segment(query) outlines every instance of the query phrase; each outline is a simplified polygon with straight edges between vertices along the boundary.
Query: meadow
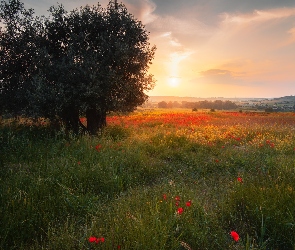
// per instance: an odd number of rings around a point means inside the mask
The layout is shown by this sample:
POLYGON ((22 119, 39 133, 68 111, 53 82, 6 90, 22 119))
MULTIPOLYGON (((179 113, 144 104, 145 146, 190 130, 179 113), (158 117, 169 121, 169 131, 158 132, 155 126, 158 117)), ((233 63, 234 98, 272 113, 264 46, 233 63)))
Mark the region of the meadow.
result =
POLYGON ((68 135, 63 131, 53 131, 46 121, 39 122, 2 120, 0 128, 0 249, 85 249, 192 250, 240 250, 244 249, 271 250, 295 250, 295 113, 240 112, 176 111, 139 110, 128 115, 115 114, 107 118, 108 125, 98 137, 68 135))

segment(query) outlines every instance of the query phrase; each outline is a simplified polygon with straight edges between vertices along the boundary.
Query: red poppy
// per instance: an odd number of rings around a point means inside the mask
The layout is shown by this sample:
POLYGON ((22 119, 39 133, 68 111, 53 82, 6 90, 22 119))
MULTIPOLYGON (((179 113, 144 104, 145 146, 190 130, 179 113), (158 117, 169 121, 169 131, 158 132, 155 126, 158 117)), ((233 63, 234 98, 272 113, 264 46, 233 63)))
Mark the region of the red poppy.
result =
POLYGON ((237 242, 239 239, 239 234, 237 232, 233 231, 230 232, 232 233, 230 233, 233 239, 233 240, 237 242))
POLYGON ((186 206, 189 207, 191 206, 191 200, 190 200, 186 202, 186 206))
POLYGON ((102 145, 101 144, 97 144, 95 147, 95 149, 99 152, 100 152, 102 145))
POLYGON ((238 182, 243 183, 243 181, 242 177, 238 177, 237 180, 238 182))
POLYGON ((88 240, 89 242, 94 243, 94 241, 97 245, 99 242, 104 242, 105 240, 105 238, 103 237, 99 238, 93 237, 95 236, 90 236, 88 240))
POLYGON ((163 199, 166 200, 167 199, 167 195, 165 194, 163 194, 163 199))
POLYGON ((92 243, 92 242, 96 242, 97 238, 93 236, 90 236, 88 240, 88 241, 92 243))
POLYGON ((183 212, 185 210, 181 207, 177 209, 177 214, 181 215, 183 212))
POLYGON ((175 199, 176 201, 180 201, 180 196, 176 196, 175 199))

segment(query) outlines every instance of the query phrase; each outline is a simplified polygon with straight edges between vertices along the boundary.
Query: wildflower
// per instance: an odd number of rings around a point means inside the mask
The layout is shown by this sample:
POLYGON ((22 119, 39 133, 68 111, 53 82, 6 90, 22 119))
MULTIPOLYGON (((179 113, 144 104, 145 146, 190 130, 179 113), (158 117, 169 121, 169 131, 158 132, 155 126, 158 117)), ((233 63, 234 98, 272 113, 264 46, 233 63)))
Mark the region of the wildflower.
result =
POLYGON ((102 145, 101 144, 97 144, 95 147, 95 149, 99 152, 100 152, 102 145))
POLYGON ((181 247, 182 245, 185 249, 189 250, 192 250, 192 248, 186 243, 182 241, 180 243, 181 247))
POLYGON ((98 244, 100 242, 105 242, 105 238, 103 237, 99 238, 93 237, 95 236, 90 236, 88 240, 90 243, 94 243, 98 244))
POLYGON ((181 207, 177 209, 177 214, 181 215, 183 212, 185 210, 181 207))
POLYGON ((175 185, 173 180, 171 180, 168 182, 170 186, 174 186, 175 185))
POLYGON ((238 182, 243 183, 243 181, 242 177, 238 177, 237 180, 238 182))
POLYGON ((233 240, 237 242, 239 239, 239 234, 237 232, 233 231, 230 232, 232 233, 230 233, 233 239, 233 240))
POLYGON ((88 240, 88 241, 92 243, 92 242, 96 242, 97 238, 93 236, 90 236, 88 240))
POLYGON ((180 201, 180 196, 176 196, 175 199, 175 201, 180 201))
POLYGON ((163 194, 163 199, 166 200, 167 200, 167 195, 165 194, 163 194))
POLYGON ((82 163, 79 161, 76 163, 79 165, 82 163))
POLYGON ((191 206, 191 200, 190 200, 186 202, 186 206, 189 207, 191 206))

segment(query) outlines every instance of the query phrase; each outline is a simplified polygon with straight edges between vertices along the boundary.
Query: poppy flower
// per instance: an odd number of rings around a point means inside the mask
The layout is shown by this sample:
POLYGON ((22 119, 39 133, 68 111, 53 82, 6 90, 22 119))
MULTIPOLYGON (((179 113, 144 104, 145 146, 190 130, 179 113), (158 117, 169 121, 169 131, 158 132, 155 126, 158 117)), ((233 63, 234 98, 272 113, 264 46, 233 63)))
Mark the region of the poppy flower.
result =
POLYGON ((88 240, 88 241, 92 243, 92 242, 96 242, 97 238, 93 236, 90 236, 88 240))
POLYGON ((238 182, 243 183, 243 181, 242 177, 238 177, 237 180, 238 182))
POLYGON ((175 201, 180 201, 180 196, 176 196, 175 199, 175 201))
POLYGON ((181 207, 177 209, 177 214, 181 215, 183 212, 185 210, 181 207))
POLYGON ((95 147, 95 149, 99 152, 100 152, 102 145, 101 144, 97 144, 95 147))
POLYGON ((166 200, 167 200, 167 195, 165 194, 163 194, 163 199, 166 200))
POLYGON ((239 239, 239 234, 237 232, 233 231, 230 232, 232 233, 230 233, 233 239, 233 240, 237 242, 239 239))
POLYGON ((191 200, 190 200, 186 202, 186 206, 189 207, 191 206, 191 200))
POLYGON ((89 242, 98 244, 100 242, 104 242, 105 240, 105 238, 103 237, 99 238, 93 237, 95 236, 90 236, 88 240, 89 242))

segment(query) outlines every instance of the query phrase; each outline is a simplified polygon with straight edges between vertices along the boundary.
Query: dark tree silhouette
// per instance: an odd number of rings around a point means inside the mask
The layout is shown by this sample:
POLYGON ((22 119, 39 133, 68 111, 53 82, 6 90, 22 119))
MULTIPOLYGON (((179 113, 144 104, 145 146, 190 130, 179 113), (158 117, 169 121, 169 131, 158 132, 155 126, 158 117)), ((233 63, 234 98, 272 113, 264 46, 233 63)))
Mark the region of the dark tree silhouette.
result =
POLYGON ((0 11, 1 22, 4 27, 0 34, 0 63, 1 67, 0 80, 0 92, 2 111, 38 117, 44 117, 63 120, 68 128, 78 134, 79 128, 84 125, 79 121, 79 115, 86 115, 87 121, 87 131, 91 134, 96 134, 99 129, 106 125, 106 114, 111 111, 131 111, 139 105, 143 104, 147 99, 145 92, 153 88, 154 84, 153 76, 148 74, 148 70, 154 55, 155 47, 150 47, 149 40, 149 35, 144 26, 129 13, 124 5, 110 2, 107 8, 103 9, 100 5, 82 7, 68 13, 62 5, 50 8, 50 16, 46 18, 35 17, 33 10, 25 10, 24 5, 18 0, 11 0, 7 2, 1 0, 0 11))

